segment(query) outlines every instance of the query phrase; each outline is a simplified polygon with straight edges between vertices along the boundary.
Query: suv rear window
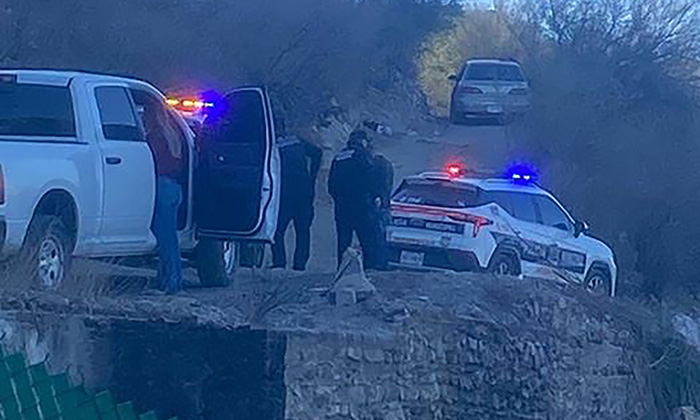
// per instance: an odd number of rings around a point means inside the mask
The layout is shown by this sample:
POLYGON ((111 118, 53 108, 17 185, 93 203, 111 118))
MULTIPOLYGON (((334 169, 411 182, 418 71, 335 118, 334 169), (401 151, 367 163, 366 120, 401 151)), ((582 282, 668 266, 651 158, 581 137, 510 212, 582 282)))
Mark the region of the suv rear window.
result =
POLYGON ((521 82, 525 80, 519 66, 512 64, 477 63, 473 63, 468 65, 464 80, 488 81, 495 80, 521 82))
POLYGON ((395 202, 405 204, 411 204, 450 208, 463 208, 476 207, 484 204, 479 195, 479 190, 473 187, 458 185, 447 181, 435 180, 410 180, 402 183, 392 199, 395 202))
POLYGON ((59 137, 75 137, 76 133, 72 97, 68 87, 29 84, 7 83, 0 83, 0 135, 22 136, 59 137))
POLYGON ((538 219, 534 199, 536 195, 526 193, 506 191, 489 191, 484 196, 484 201, 489 202, 495 202, 512 216, 521 220, 533 223, 538 223, 538 219))

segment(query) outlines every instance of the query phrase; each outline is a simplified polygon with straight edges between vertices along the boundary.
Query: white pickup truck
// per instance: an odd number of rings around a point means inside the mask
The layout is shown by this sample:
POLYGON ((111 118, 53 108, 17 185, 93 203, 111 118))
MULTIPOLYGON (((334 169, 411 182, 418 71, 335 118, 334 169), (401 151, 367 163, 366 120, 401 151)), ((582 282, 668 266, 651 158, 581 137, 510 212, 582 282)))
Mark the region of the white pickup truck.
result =
MULTIPOLYGON (((0 70, 0 260, 12 262, 9 266, 29 270, 30 279, 40 286, 51 288, 59 286, 69 273, 72 257, 120 257, 153 255, 157 243, 151 229, 156 191, 154 158, 145 137, 139 110, 143 107, 168 107, 164 96, 150 84, 136 79, 80 72, 31 70, 0 70)), ((202 138, 197 138, 178 114, 169 109, 171 126, 179 135, 188 164, 179 179, 184 197, 178 220, 179 236, 184 258, 193 260, 203 286, 227 285, 233 266, 233 241, 271 242, 276 228, 279 200, 279 158, 274 145, 273 117, 269 99, 264 88, 251 87, 230 91, 217 104, 217 121, 202 138)))

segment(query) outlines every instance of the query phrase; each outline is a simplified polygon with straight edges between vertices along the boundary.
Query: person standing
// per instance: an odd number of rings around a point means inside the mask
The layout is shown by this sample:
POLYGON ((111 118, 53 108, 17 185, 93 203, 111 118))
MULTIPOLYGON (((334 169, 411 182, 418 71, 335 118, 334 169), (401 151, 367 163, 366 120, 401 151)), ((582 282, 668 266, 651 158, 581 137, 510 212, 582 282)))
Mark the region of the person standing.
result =
POLYGON ((278 135, 276 142, 280 154, 281 166, 281 189, 280 206, 277 229, 272 249, 273 257, 273 268, 286 268, 287 263, 286 256, 285 237, 289 224, 293 221, 296 237, 296 242, 293 265, 293 269, 297 271, 304 271, 309 260, 310 250, 311 227, 314 215, 314 205, 316 182, 322 158, 322 150, 309 142, 296 136, 287 134, 284 120, 280 118, 276 122, 275 128, 278 135))
POLYGON ((159 104, 149 103, 143 108, 143 120, 146 133, 146 139, 155 159, 157 178, 155 208, 152 229, 157 241, 159 259, 158 274, 158 288, 166 293, 173 294, 181 291, 183 279, 179 241, 177 234, 177 220, 178 210, 182 200, 182 189, 177 179, 184 167, 183 162, 183 145, 178 134, 173 126, 174 122, 166 109, 159 104))
POLYGON ((380 265, 377 261, 375 203, 375 199, 379 196, 371 153, 371 139, 364 130, 356 130, 351 133, 346 146, 334 159, 331 165, 328 188, 330 194, 333 199, 336 225, 338 266, 340 266, 345 252, 351 244, 354 233, 358 236, 362 250, 364 267, 369 269, 376 268, 380 265))

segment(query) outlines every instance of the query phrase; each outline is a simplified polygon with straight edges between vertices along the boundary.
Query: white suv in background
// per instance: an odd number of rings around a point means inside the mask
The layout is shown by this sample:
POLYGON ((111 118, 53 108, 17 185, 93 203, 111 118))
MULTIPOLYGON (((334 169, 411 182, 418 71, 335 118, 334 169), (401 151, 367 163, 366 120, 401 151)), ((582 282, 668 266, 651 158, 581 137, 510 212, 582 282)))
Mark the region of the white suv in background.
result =
POLYGON ((574 220, 570 214, 551 194, 532 183, 521 182, 527 175, 514 174, 514 179, 481 178, 443 173, 431 172, 405 178, 392 199, 392 221, 386 232, 390 247, 390 263, 397 266, 410 267, 428 267, 461 271, 490 271, 498 274, 561 280, 581 284, 593 293, 615 295, 617 270, 612 250, 602 242, 587 235, 587 224, 574 220))

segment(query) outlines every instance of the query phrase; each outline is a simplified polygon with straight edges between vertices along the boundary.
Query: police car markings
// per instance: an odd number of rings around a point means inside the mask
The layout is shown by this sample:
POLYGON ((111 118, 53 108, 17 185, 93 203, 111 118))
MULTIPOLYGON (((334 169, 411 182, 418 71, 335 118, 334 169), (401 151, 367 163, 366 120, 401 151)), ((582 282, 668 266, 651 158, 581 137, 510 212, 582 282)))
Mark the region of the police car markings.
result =
POLYGON ((585 270, 586 258, 585 254, 561 248, 556 245, 548 245, 524 239, 514 233, 513 235, 497 232, 492 232, 493 237, 499 245, 509 245, 517 248, 523 261, 539 264, 541 268, 536 271, 550 272, 565 280, 571 282, 578 283, 581 281, 572 273, 583 274, 585 270))

